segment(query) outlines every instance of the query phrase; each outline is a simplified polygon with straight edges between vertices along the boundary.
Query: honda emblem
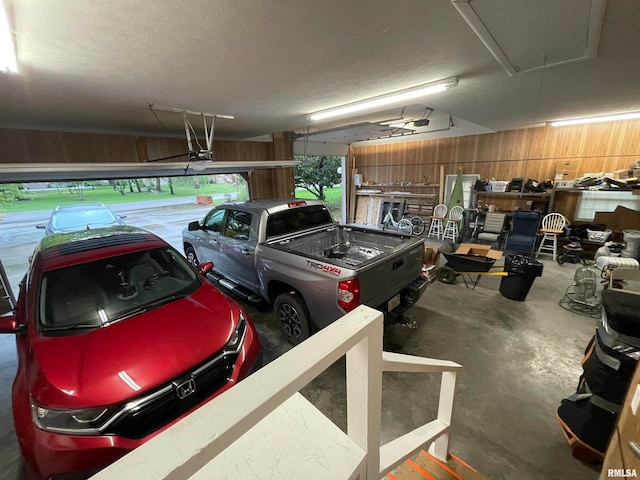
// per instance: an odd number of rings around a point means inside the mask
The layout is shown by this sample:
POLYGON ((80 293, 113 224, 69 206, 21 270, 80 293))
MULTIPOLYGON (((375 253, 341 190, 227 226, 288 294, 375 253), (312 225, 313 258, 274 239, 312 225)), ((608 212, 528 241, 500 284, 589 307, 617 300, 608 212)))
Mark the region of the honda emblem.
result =
POLYGON ((174 384, 177 397, 181 400, 189 396, 195 392, 196 388, 196 384, 195 379, 191 378, 186 381, 182 383, 178 384, 174 384))

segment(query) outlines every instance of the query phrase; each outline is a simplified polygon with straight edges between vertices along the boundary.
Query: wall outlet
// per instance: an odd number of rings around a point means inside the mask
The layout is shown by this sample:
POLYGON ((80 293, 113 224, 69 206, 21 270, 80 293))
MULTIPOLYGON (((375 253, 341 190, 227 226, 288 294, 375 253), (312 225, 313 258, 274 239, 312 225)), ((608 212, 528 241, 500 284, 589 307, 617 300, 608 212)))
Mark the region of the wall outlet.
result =
POLYGON ((526 205, 529 206, 533 205, 532 204, 532 202, 533 201, 530 200, 526 201, 526 205))

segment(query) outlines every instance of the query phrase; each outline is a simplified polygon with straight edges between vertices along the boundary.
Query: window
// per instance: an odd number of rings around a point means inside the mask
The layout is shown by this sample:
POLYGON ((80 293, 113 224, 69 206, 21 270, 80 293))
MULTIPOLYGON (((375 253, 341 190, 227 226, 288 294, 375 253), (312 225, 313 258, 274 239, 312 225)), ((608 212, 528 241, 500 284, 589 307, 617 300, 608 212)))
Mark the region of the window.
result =
POLYGON ((221 226, 224 216, 225 212, 224 208, 219 210, 215 210, 210 213, 204 220, 203 225, 206 229, 218 232, 221 230, 221 226))
POLYGON ((172 247, 141 251, 112 257, 99 258, 88 262, 48 271, 43 274, 40 290, 39 321, 44 330, 51 332, 57 331, 72 334, 82 333, 84 328, 99 328, 121 319, 125 319, 193 293, 200 286, 200 280, 180 255, 172 247))
POLYGON ((224 235, 238 240, 248 240, 250 235, 250 230, 252 218, 252 214, 242 211, 228 210, 227 222, 224 235))
POLYGON ((590 221, 594 219, 595 211, 613 212, 618 205, 636 210, 640 210, 640 196, 634 195, 629 191, 586 191, 581 193, 576 212, 576 220, 590 221))
POLYGON ((267 228, 267 236, 268 238, 300 231, 321 226, 331 225, 334 223, 332 218, 326 207, 319 205, 294 208, 278 212, 270 215, 268 219, 267 228))

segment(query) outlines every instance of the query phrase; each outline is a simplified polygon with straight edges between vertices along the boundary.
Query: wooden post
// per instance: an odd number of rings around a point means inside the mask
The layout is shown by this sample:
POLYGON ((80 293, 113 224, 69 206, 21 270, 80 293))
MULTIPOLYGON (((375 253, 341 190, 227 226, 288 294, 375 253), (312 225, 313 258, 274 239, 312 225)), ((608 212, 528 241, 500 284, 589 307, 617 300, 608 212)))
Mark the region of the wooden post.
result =
POLYGON ((347 396, 347 433, 352 440, 367 453, 366 478, 379 478, 380 462, 381 409, 382 401, 382 322, 377 322, 369 326, 370 334, 363 340, 347 352, 346 358, 347 396))
MULTIPOLYGON (((456 377, 456 371, 442 372, 441 385, 437 417, 439 421, 449 426, 450 429, 453 407, 455 395, 456 377)), ((448 430, 435 440, 429 449, 429 453, 442 461, 446 462, 448 456, 450 431, 448 430)))
POLYGON ((440 165, 439 174, 439 202, 437 202, 441 204, 444 203, 445 185, 444 165, 440 165))

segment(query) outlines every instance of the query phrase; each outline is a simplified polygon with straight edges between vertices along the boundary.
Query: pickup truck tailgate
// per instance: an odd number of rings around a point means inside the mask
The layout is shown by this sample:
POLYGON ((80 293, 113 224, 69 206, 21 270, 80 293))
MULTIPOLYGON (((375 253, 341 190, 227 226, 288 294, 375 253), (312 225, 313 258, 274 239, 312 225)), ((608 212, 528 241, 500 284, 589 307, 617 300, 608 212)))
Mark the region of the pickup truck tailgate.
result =
POLYGON ((388 258, 383 257, 377 262, 370 264, 360 272, 359 277, 361 297, 359 302, 372 306, 380 306, 421 276, 423 247, 423 242, 417 242, 407 246, 388 258))

